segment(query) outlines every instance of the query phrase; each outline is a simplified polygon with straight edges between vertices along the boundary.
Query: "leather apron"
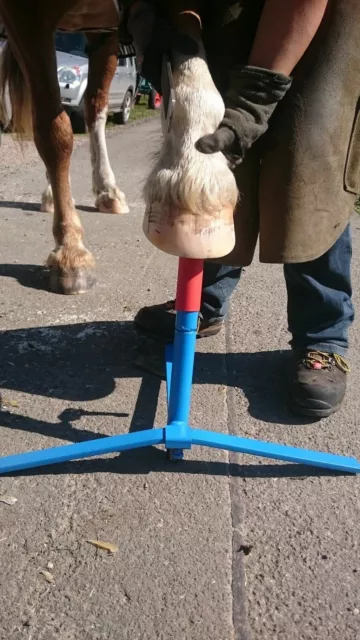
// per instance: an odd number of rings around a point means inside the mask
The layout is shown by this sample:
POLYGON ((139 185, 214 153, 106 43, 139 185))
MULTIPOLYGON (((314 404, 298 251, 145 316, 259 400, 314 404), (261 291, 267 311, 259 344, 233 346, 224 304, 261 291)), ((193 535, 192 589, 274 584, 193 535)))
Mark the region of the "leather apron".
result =
MULTIPOLYGON (((247 266, 252 261, 257 241, 259 245, 260 261, 267 263, 294 263, 311 261, 322 255, 335 243, 346 227, 352 214, 355 197, 360 191, 360 50, 359 42, 360 0, 330 0, 323 21, 312 43, 293 73, 293 85, 270 119, 268 132, 249 150, 243 163, 235 170, 240 196, 239 205, 235 214, 236 246, 232 253, 217 261, 226 264, 247 266)), ((235 3, 212 0, 212 9, 205 18, 204 38, 210 71, 220 92, 226 91, 228 66, 238 62, 247 63, 264 0, 245 0, 235 3)))

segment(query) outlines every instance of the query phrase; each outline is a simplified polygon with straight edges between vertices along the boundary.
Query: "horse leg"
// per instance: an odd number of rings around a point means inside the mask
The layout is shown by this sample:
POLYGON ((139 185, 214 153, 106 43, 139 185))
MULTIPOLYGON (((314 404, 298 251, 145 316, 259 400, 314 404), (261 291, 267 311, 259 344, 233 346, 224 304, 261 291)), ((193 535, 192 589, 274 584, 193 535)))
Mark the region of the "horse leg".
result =
POLYGON ((144 233, 155 246, 171 254, 192 258, 213 258, 225 255, 233 249, 235 238, 233 222, 233 214, 238 195, 234 177, 223 154, 205 155, 196 150, 195 143, 201 136, 214 132, 223 118, 225 107, 221 96, 215 86, 208 68, 201 36, 201 21, 193 9, 200 3, 179 1, 168 3, 169 17, 178 28, 198 42, 198 55, 193 57, 186 56, 179 51, 172 51, 173 80, 176 100, 170 132, 165 132, 163 145, 157 163, 147 179, 144 192, 146 204, 146 209, 143 226, 144 233))
MULTIPOLYGON (((31 95, 32 118, 35 145, 46 167, 52 189, 54 205, 53 231, 55 246, 47 261, 50 271, 50 286, 53 291, 66 294, 77 294, 87 291, 96 282, 93 271, 94 259, 83 243, 83 231, 79 217, 74 207, 70 187, 69 174, 70 160, 73 144, 73 136, 70 121, 62 106, 57 78, 57 69, 53 33, 41 12, 31 25, 22 17, 12 15, 12 4, 7 13, 8 20, 5 25, 8 31, 10 48, 6 54, 13 56, 23 74, 18 73, 17 82, 21 79, 23 86, 26 79, 31 95), (11 51, 16 53, 16 60, 11 51)), ((13 75, 8 77, 14 114, 23 111, 19 86, 16 82, 12 82, 13 75)))
POLYGON ((105 130, 107 118, 109 89, 117 66, 118 50, 118 37, 116 32, 105 34, 86 33, 89 44, 89 71, 87 88, 85 94, 85 115, 90 137, 90 145, 92 169, 93 189, 96 198, 95 205, 100 212, 107 213, 121 214, 130 212, 125 197, 116 184, 115 177, 110 164, 107 150, 105 130))

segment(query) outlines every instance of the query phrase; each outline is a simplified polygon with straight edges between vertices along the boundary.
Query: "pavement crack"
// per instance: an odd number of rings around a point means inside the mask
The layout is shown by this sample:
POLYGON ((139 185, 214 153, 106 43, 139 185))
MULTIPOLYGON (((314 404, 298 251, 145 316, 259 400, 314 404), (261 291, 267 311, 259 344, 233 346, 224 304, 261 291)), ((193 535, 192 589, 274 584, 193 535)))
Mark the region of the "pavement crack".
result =
MULTIPOLYGON (((232 604, 234 635, 234 640, 251 640, 251 635, 248 621, 246 587, 244 556, 247 555, 243 549, 251 547, 244 544, 240 530, 242 526, 244 518, 244 511, 236 480, 236 478, 232 477, 229 470, 229 484, 232 528, 232 604)), ((225 367, 227 382, 226 402, 227 406, 227 421, 228 433, 238 435, 234 429, 236 410, 236 406, 234 382, 234 373, 228 363, 228 355, 233 353, 233 344, 231 328, 231 313, 230 311, 228 317, 225 323, 225 344, 226 348, 225 363, 225 367)), ((229 457, 229 467, 236 462, 236 454, 230 452, 229 457)))

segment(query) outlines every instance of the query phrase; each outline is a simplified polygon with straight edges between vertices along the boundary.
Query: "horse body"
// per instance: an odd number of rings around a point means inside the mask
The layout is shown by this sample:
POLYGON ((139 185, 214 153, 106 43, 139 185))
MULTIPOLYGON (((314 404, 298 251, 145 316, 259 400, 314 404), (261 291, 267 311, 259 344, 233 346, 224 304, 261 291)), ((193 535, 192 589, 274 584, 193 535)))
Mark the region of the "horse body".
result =
MULTIPOLYGON (((117 187, 106 149, 105 129, 109 88, 116 68, 119 47, 117 31, 121 18, 114 0, 63 0, 50 3, 46 0, 0 0, 0 12, 8 37, 8 45, 3 61, 1 87, 9 86, 14 128, 21 135, 26 134, 32 124, 35 145, 45 165, 49 183, 42 197, 42 209, 54 212, 53 231, 55 246, 48 259, 51 290, 68 294, 78 294, 92 287, 95 281, 93 257, 84 245, 82 227, 72 199, 69 174, 73 137, 70 121, 62 106, 57 78, 56 59, 53 36, 56 29, 83 30, 89 42, 89 75, 85 98, 85 116, 89 131, 94 190, 97 208, 102 212, 124 213, 128 211, 124 194, 117 187)), ((170 253, 192 257, 215 257, 229 252, 234 244, 232 215, 237 197, 235 181, 222 154, 204 155, 195 150, 194 143, 199 136, 215 131, 223 116, 224 105, 208 70, 204 52, 198 57, 187 59, 178 52, 173 53, 176 105, 171 132, 165 136, 158 162, 150 174, 145 187, 146 210, 143 229, 152 243, 170 253)), ((164 13, 184 32, 201 41, 201 3, 197 0, 163 2, 164 13)))

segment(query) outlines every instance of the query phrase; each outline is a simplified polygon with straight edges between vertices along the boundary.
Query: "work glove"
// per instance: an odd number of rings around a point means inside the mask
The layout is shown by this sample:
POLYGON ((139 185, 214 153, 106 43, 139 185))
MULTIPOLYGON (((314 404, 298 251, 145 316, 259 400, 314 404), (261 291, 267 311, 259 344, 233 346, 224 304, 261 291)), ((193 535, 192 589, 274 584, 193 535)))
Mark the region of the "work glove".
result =
POLYGON ((171 53, 179 53, 190 56, 196 56, 199 52, 199 43, 190 37, 180 32, 160 16, 157 10, 156 3, 141 1, 135 3, 132 9, 127 22, 127 29, 133 38, 139 64, 141 68, 140 73, 155 88, 157 92, 162 93, 161 79, 163 55, 167 54, 171 57, 171 53))
POLYGON ((268 127, 268 121, 278 103, 284 96, 290 87, 292 82, 291 78, 283 74, 252 66, 240 65, 231 70, 230 88, 224 96, 225 110, 225 115, 217 130, 212 134, 205 135, 194 144, 201 153, 208 154, 222 152, 235 165, 241 162, 246 152, 261 135, 265 133, 268 127))

